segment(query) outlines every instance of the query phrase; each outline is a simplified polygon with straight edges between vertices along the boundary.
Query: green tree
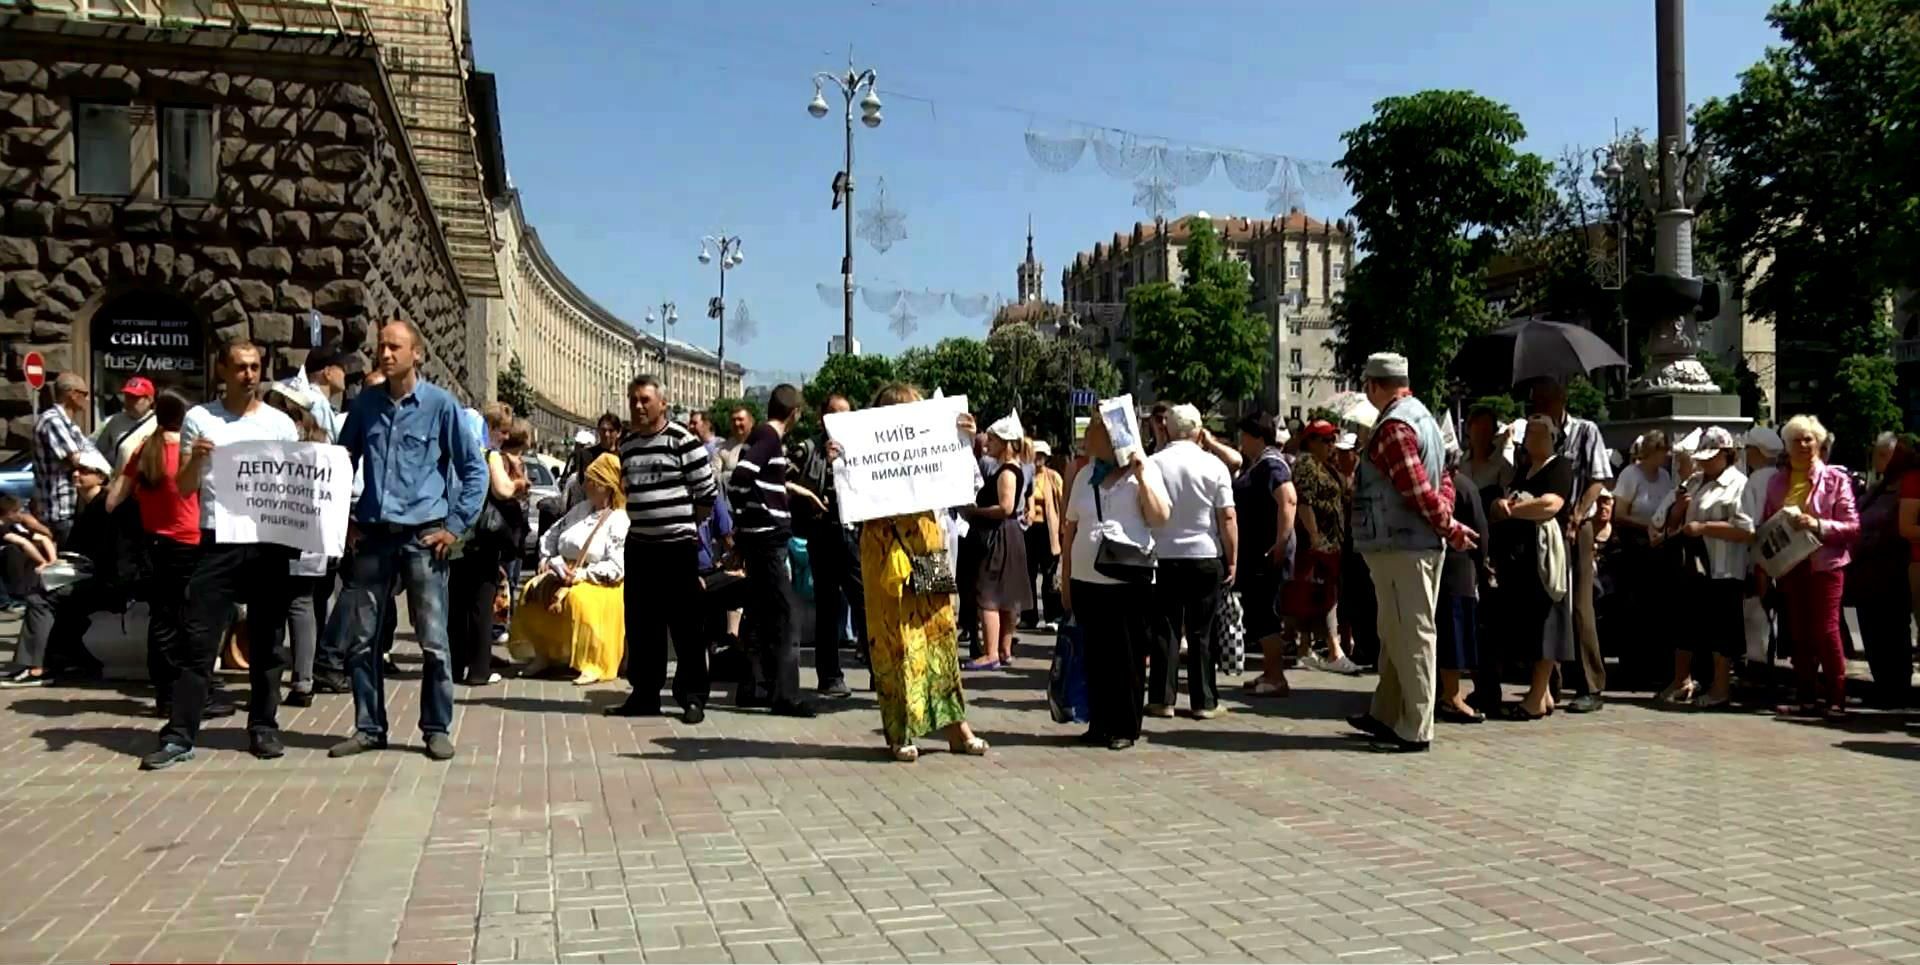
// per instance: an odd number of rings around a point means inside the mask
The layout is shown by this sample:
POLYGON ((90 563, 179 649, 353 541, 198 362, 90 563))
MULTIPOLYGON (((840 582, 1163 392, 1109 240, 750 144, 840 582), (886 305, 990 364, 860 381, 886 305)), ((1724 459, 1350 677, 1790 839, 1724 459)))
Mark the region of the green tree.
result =
POLYGON ((1521 406, 1511 395, 1487 395, 1474 400, 1468 411, 1484 408, 1494 413, 1497 423, 1502 424, 1510 423, 1521 416, 1521 406))
POLYGON ((511 406, 516 414, 523 417, 529 416, 535 405, 535 396, 521 360, 517 353, 512 356, 506 369, 498 374, 496 380, 496 396, 498 400, 511 406))
POLYGON ((879 389, 898 378, 894 362, 886 356, 874 354, 852 355, 830 355, 803 389, 806 408, 795 434, 802 438, 817 437, 820 431, 820 414, 828 398, 835 394, 844 395, 857 409, 869 405, 879 389))
POLYGON ((1043 351, 1030 384, 1022 389, 1021 410, 1023 420, 1031 437, 1047 439, 1063 447, 1071 442, 1074 416, 1087 414, 1084 409, 1076 410, 1071 407, 1071 391, 1075 388, 1087 389, 1102 399, 1120 393, 1121 374, 1105 356, 1072 339, 1051 338, 1042 340, 1043 351))
POLYGON ((1567 384, 1567 409, 1570 414, 1594 421, 1604 421, 1608 419, 1609 413, 1604 393, 1585 377, 1576 376, 1567 384))
POLYGON ((1517 115, 1506 106, 1466 91, 1431 90, 1377 102, 1373 119, 1345 133, 1346 152, 1337 164, 1354 196, 1359 245, 1369 255, 1348 271, 1345 291, 1334 309, 1335 348, 1338 367, 1357 377, 1370 353, 1392 350, 1408 356, 1412 383, 1422 392, 1439 393, 1447 363, 1467 337, 1484 329, 1491 317, 1481 293, 1481 276, 1502 237, 1535 215, 1548 194, 1546 162, 1514 148, 1527 134, 1517 115))
POLYGON ((1702 365, 1720 392, 1724 394, 1738 394, 1740 383, 1739 376, 1734 366, 1730 366, 1717 354, 1703 349, 1697 352, 1696 358, 1702 365))
POLYGON ((950 396, 965 395, 975 411, 991 411, 983 408, 999 390, 993 358, 986 342, 973 338, 953 337, 943 339, 930 348, 917 347, 909 349, 898 357, 895 365, 897 377, 911 383, 930 396, 937 389, 950 396))
POLYGON ((1794 0, 1775 5, 1767 17, 1783 39, 1742 75, 1738 92, 1706 102, 1695 115, 1698 136, 1719 163, 1709 196, 1716 218, 1702 229, 1704 246, 1738 271, 1746 313, 1774 324, 1782 349, 1783 379, 1817 381, 1814 410, 1838 429, 1842 446, 1864 445, 1860 430, 1899 418, 1890 403, 1884 314, 1890 292, 1917 280, 1912 253, 1920 243, 1920 87, 1920 20, 1912 0, 1794 0))
POLYGON ((1190 402, 1207 411, 1222 400, 1240 400, 1251 396, 1259 386, 1269 354, 1269 329, 1263 317, 1250 312, 1251 284, 1246 265, 1226 258, 1210 220, 1193 217, 1185 223, 1190 236, 1180 255, 1184 284, 1156 283, 1134 287, 1127 294, 1127 312, 1133 323, 1131 345, 1145 369, 1152 375, 1156 395, 1163 399, 1190 402))

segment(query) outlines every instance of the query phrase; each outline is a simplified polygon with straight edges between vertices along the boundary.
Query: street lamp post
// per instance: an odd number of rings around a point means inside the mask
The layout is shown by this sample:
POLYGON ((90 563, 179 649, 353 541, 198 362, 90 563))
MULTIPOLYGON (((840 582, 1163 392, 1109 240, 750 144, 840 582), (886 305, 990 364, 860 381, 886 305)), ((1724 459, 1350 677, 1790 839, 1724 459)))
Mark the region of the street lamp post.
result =
POLYGON ((816 90, 807 110, 814 118, 825 118, 830 108, 823 95, 826 84, 831 83, 841 91, 845 102, 845 166, 836 182, 836 204, 844 204, 844 248, 841 270, 843 281, 843 301, 844 351, 851 354, 854 344, 854 309, 853 241, 854 231, 853 125, 855 100, 864 89, 865 96, 859 100, 862 124, 875 129, 882 123, 881 102, 876 93, 877 75, 872 68, 856 72, 850 60, 845 76, 823 71, 815 75, 816 90))
POLYGON ((651 308, 645 316, 645 322, 650 326, 658 320, 661 326, 660 343, 661 377, 664 387, 670 380, 670 350, 667 333, 669 327, 678 321, 676 304, 669 300, 660 304, 658 316, 651 308))
POLYGON ((709 307, 709 316, 717 320, 718 326, 718 352, 720 395, 727 395, 725 360, 725 294, 727 273, 745 259, 741 239, 722 231, 716 234, 703 237, 698 260, 701 264, 710 264, 715 258, 709 249, 710 245, 719 252, 719 295, 709 307))

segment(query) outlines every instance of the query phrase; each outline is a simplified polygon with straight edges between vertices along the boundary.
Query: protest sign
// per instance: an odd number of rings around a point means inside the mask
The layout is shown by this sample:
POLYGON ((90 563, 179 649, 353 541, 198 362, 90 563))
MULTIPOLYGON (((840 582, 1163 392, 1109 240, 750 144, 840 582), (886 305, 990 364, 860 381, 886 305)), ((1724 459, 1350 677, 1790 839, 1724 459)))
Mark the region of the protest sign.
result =
POLYGON ((343 556, 354 474, 345 448, 327 444, 250 441, 220 445, 214 450, 207 474, 206 493, 212 498, 215 539, 222 544, 272 543, 333 557, 343 556))
POLYGON ((833 468, 841 522, 848 524, 876 518, 972 504, 978 468, 971 442, 957 430, 957 418, 967 412, 965 396, 954 396, 858 411, 826 414, 824 422, 828 435, 842 450, 833 468))
POLYGON ((1098 411, 1108 432, 1115 454, 1116 464, 1123 466, 1129 465, 1134 457, 1145 455, 1139 434, 1139 422, 1131 395, 1125 394, 1115 398, 1104 400, 1099 403, 1098 411))
POLYGON ((1755 539, 1760 564, 1772 579, 1778 579, 1817 551, 1821 544, 1815 531, 1795 529, 1791 524, 1792 517, 1800 514, 1799 508, 1789 506, 1777 512, 1756 530, 1755 539))

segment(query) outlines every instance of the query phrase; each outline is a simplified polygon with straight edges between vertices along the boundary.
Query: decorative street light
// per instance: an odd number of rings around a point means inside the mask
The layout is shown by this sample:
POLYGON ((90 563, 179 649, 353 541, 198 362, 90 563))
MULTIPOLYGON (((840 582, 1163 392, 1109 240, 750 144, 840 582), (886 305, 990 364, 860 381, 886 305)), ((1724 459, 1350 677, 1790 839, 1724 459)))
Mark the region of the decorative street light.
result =
POLYGON ((710 245, 718 251, 720 276, 718 297, 710 302, 708 316, 718 321, 718 357, 721 394, 727 395, 725 360, 725 294, 727 273, 745 259, 741 239, 722 231, 717 234, 703 237, 698 260, 702 265, 713 263, 714 255, 709 249, 710 245))
POLYGON ((829 105, 822 94, 826 84, 831 83, 842 93, 845 103, 845 167, 834 181, 834 207, 845 205, 844 247, 841 271, 843 279, 843 298, 844 352, 852 353, 854 344, 854 290, 853 257, 854 221, 853 198, 853 106, 858 96, 862 123, 869 128, 876 128, 882 123, 881 102, 876 93, 877 75, 873 69, 855 71, 850 60, 845 76, 823 71, 815 75, 816 92, 806 108, 814 118, 824 118, 829 112, 829 105))
POLYGON ((670 379, 670 351, 668 339, 668 328, 679 320, 675 303, 668 301, 660 304, 658 315, 650 308, 645 317, 645 323, 650 326, 659 320, 661 327, 660 343, 661 377, 664 387, 670 379))

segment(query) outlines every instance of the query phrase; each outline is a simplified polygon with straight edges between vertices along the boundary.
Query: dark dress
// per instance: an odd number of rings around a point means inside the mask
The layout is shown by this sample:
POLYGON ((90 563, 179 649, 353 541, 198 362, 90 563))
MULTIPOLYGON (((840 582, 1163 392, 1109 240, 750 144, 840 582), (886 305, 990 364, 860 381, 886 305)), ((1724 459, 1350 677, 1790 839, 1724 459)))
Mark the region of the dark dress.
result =
MULTIPOLYGON (((1572 592, 1557 602, 1550 599, 1539 577, 1537 521, 1508 518, 1493 524, 1493 546, 1503 608, 1507 614, 1504 648, 1509 657, 1530 663, 1541 660, 1564 661, 1575 659, 1578 650, 1571 617, 1572 592)), ((1517 476, 1507 495, 1526 494, 1533 497, 1556 493, 1565 501, 1552 523, 1563 528, 1572 511, 1574 487, 1571 462, 1558 456, 1524 477, 1517 476)), ((1569 566, 1574 554, 1568 551, 1569 566)))
POLYGON ((1027 505, 1023 498, 1026 488, 1021 468, 1015 463, 1000 465, 986 480, 978 495, 975 505, 983 507, 999 505, 999 484, 1002 474, 1012 474, 1016 485, 1014 514, 999 522, 972 522, 969 537, 974 538, 974 529, 979 531, 980 558, 976 588, 976 602, 982 611, 1020 612, 1032 606, 1032 584, 1029 572, 1020 510, 1027 505))
POLYGON ((1281 563, 1276 565, 1270 555, 1277 524, 1277 509, 1273 494, 1279 487, 1292 481, 1291 468, 1277 449, 1268 449, 1236 478, 1233 489, 1240 536, 1236 580, 1236 588, 1242 599, 1244 632, 1247 640, 1253 642, 1280 632, 1281 623, 1277 608, 1279 590, 1290 575, 1292 542, 1281 563))
MULTIPOLYGON (((1436 611, 1437 641, 1437 664, 1440 670, 1465 672, 1477 668, 1479 657, 1477 615, 1480 587, 1486 575, 1486 551, 1482 542, 1470 550, 1447 549, 1444 559, 1436 611)), ((1453 473, 1454 495, 1453 517, 1477 533, 1487 533, 1486 518, 1479 492, 1464 473, 1456 469, 1453 473)))

